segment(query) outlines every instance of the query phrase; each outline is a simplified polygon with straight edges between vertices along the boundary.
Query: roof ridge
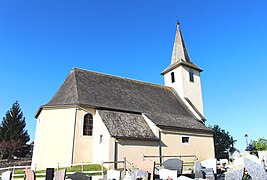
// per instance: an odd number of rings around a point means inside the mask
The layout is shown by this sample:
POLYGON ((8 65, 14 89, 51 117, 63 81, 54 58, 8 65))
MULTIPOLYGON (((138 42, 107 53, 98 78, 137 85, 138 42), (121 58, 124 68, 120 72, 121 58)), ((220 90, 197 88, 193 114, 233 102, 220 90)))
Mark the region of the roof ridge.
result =
POLYGON ((144 84, 152 86, 161 88, 166 89, 170 89, 170 87, 162 85, 149 82, 133 79, 123 77, 116 75, 107 74, 94 71, 83 69, 75 67, 71 70, 83 71, 89 73, 96 74, 102 76, 106 76, 116 79, 124 80, 130 82, 132 82, 140 84, 144 84))
POLYGON ((77 100, 78 104, 80 102, 79 99, 79 93, 77 85, 76 73, 75 72, 73 68, 72 72, 73 70, 74 79, 75 89, 77 98, 76 96, 77 100))

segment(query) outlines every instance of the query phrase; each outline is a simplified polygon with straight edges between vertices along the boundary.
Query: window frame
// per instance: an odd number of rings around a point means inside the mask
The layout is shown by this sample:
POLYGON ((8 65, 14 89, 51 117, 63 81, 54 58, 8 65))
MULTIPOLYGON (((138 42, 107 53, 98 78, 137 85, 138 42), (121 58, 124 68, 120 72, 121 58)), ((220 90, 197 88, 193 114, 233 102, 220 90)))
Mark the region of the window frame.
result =
POLYGON ((90 113, 88 113, 84 115, 83 119, 82 134, 84 136, 93 136, 93 121, 94 123, 93 119, 93 115, 90 113), (88 119, 84 119, 86 118, 88 117, 88 119), (87 121, 89 122, 86 122, 87 121))
POLYGON ((193 83, 194 83, 194 71, 190 69, 189 72, 189 81, 193 83))
POLYGON ((190 144, 190 137, 188 136, 181 136, 181 144, 185 145, 190 144), (185 139, 187 139, 186 142, 183 142, 183 139, 187 138, 185 139))

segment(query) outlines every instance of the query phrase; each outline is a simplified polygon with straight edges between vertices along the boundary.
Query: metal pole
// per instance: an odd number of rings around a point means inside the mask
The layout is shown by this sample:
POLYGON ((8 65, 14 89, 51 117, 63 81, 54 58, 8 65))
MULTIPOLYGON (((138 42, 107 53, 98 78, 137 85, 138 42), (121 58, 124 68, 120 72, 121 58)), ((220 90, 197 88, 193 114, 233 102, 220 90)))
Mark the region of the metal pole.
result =
POLYGON ((126 157, 123 157, 124 163, 124 168, 123 166, 124 171, 124 175, 126 175, 126 170, 127 166, 126 168, 127 164, 126 166, 127 160, 126 162, 126 157))
POLYGON ((82 162, 82 172, 84 172, 84 162, 82 162))
POLYGON ((104 179, 104 171, 103 164, 103 160, 102 162, 102 179, 104 179))

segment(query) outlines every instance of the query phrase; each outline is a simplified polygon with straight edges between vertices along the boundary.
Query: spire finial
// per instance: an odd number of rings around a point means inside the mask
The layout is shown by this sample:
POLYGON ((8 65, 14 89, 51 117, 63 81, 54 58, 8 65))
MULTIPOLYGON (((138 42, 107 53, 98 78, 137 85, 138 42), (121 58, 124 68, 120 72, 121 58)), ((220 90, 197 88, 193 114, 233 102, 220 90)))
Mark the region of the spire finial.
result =
POLYGON ((176 22, 176 24, 177 30, 180 26, 180 23, 178 19, 176 22))

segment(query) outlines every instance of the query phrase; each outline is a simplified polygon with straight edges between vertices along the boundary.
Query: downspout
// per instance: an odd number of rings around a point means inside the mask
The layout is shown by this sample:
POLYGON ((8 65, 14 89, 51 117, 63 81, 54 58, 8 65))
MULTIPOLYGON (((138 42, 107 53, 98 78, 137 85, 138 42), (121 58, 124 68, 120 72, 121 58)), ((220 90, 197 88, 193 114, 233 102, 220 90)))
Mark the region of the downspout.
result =
POLYGON ((117 169, 117 164, 118 158, 117 154, 118 156, 118 143, 116 139, 114 139, 114 169, 117 169))
POLYGON ((159 140, 158 140, 159 154, 159 161, 161 165, 162 163, 162 152, 161 139, 161 130, 158 130, 159 140))
POLYGON ((74 162, 74 154, 75 140, 76 126, 77 115, 77 111, 78 109, 76 105, 75 106, 75 115, 74 124, 73 139, 72 153, 71 166, 74 162))

